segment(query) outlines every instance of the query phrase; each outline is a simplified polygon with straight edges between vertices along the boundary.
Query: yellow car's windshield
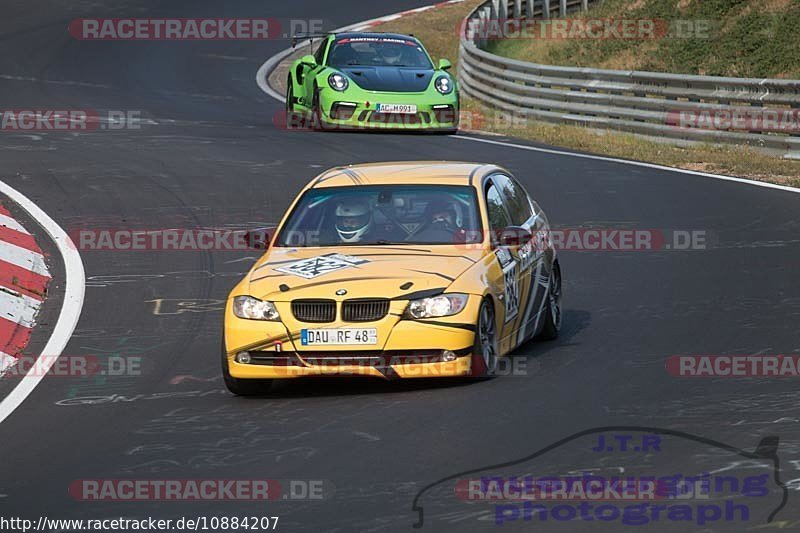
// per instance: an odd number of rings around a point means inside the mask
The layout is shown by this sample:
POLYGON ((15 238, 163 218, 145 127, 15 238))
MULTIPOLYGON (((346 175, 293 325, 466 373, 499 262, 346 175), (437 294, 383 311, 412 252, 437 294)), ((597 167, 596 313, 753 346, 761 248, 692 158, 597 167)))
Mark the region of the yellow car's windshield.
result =
POLYGON ((299 201, 281 230, 276 246, 287 247, 406 244, 461 244, 478 243, 482 241, 481 223, 473 188, 464 186, 421 185, 377 185, 371 186, 318 188, 307 191, 299 201))

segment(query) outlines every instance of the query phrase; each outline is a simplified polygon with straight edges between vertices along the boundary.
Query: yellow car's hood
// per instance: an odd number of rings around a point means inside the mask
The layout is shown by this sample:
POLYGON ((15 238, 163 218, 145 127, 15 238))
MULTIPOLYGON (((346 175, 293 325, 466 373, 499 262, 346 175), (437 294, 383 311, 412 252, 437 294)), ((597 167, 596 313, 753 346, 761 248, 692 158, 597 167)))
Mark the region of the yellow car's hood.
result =
POLYGON ((277 301, 289 301, 299 298, 324 298, 337 300, 364 297, 380 297, 393 298, 429 289, 446 288, 464 271, 481 259, 484 251, 466 246, 372 246, 329 248, 275 248, 263 256, 254 267, 250 275, 250 295, 264 300, 277 301))

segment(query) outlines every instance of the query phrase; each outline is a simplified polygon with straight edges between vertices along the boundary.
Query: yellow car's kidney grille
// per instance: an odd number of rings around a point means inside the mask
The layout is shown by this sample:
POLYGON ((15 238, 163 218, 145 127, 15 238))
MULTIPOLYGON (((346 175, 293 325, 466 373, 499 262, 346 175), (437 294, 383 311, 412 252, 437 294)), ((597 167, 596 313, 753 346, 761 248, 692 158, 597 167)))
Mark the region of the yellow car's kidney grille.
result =
POLYGON ((389 299, 354 299, 344 301, 342 308, 342 320, 349 322, 366 322, 379 320, 385 317, 389 309, 389 299))
POLYGON ((333 322, 336 317, 336 302, 333 300, 315 299, 293 300, 291 304, 292 313, 297 320, 302 322, 319 323, 333 322))

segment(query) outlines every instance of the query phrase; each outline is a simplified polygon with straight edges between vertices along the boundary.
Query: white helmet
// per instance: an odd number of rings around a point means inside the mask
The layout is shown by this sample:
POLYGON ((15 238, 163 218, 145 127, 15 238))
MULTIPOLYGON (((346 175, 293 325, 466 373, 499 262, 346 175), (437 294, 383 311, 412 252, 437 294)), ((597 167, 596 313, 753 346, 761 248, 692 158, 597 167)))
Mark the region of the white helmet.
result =
POLYGON ((359 242, 368 230, 371 224, 371 210, 366 202, 355 200, 340 203, 336 210, 336 229, 342 242, 349 243, 359 242))
POLYGON ((395 43, 384 43, 380 46, 379 53, 388 65, 393 65, 399 63, 403 56, 403 46, 395 43))

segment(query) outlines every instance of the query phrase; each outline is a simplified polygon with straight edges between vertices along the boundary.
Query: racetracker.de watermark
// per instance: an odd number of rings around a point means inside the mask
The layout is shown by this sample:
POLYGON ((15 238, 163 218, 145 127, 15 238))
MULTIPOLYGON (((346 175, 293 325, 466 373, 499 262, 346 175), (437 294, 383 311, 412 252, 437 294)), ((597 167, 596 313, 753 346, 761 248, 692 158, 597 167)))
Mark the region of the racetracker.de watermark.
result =
POLYGON ((50 355, 41 355, 37 357, 25 356, 17 358, 16 362, 0 373, 5 377, 26 376, 65 377, 119 376, 141 376, 141 357, 133 356, 125 356, 67 355, 56 356, 50 355))
POLYGON ((614 478, 584 474, 583 476, 563 477, 547 477, 535 478, 531 476, 505 478, 498 476, 490 476, 477 479, 462 479, 457 482, 455 488, 456 496, 463 501, 524 501, 528 500, 551 501, 651 501, 671 497, 667 485, 654 479, 624 478, 620 477, 614 478))
POLYGON ((76 500, 87 502, 109 501, 124 502, 158 501, 163 502, 196 501, 252 501, 291 500, 322 500, 332 497, 334 489, 332 483, 322 480, 235 479, 81 479, 72 481, 68 488, 69 496, 76 500))
POLYGON ((561 18, 548 20, 532 19, 471 19, 460 22, 457 28, 459 36, 478 38, 486 40, 519 39, 548 40, 618 40, 641 41, 665 39, 709 39, 713 37, 715 26, 713 21, 702 19, 674 19, 644 18, 634 19, 612 18, 561 18))
POLYGON ((74 19, 69 26, 69 33, 74 39, 87 41, 102 40, 145 41, 160 40, 190 41, 205 40, 260 40, 287 39, 299 33, 318 33, 322 31, 323 23, 322 19, 295 19, 285 20, 273 18, 95 18, 74 19))
MULTIPOLYGON (((690 251, 707 249, 709 236, 705 230, 674 230, 619 228, 558 228, 538 231, 531 235, 527 230, 500 229, 496 230, 474 229, 454 229, 450 244, 466 249, 479 249, 483 247, 483 235, 487 230, 493 235, 492 240, 498 242, 525 243, 520 246, 522 253, 541 252, 554 248, 559 251, 600 252, 690 251)), ((122 252, 145 251, 245 251, 262 250, 268 247, 276 228, 256 229, 204 228, 137 229, 117 228, 71 230, 69 235, 73 243, 79 251, 115 251, 122 252)), ((318 230, 308 231, 293 231, 282 234, 282 239, 287 245, 295 247, 332 245, 318 230)))
POLYGON ((251 230, 215 228, 127 229, 85 229, 69 231, 69 236, 79 251, 251 251, 262 248, 271 240, 271 232, 267 230, 251 230))
POLYGON ((676 355, 669 358, 666 363, 666 368, 670 376, 694 378, 702 377, 723 378, 750 377, 773 377, 777 378, 794 377, 800 377, 800 356, 794 355, 676 355))
POLYGON ((357 107, 352 108, 352 113, 331 117, 329 110, 325 111, 326 118, 324 125, 319 114, 299 110, 288 113, 284 110, 278 110, 273 114, 272 123, 276 129, 288 131, 312 131, 316 130, 337 131, 366 130, 407 127, 423 129, 434 128, 433 123, 421 124, 420 112, 435 116, 439 128, 452 128, 457 126, 459 130, 476 131, 490 131, 508 129, 523 129, 535 123, 534 119, 522 113, 513 113, 502 111, 494 111, 488 115, 478 111, 463 109, 458 110, 458 121, 454 123, 455 111, 445 104, 439 109, 423 110, 413 113, 378 114, 375 109, 377 104, 371 101, 356 102, 357 107), (368 114, 361 120, 352 121, 352 117, 361 117, 365 110, 368 114))
POLYGON ((612 252, 623 251, 653 251, 672 250, 677 251, 700 250, 706 249, 707 243, 707 233, 703 230, 670 230, 619 228, 572 228, 564 229, 558 228, 551 230, 538 239, 534 239, 533 243, 541 243, 549 240, 553 247, 560 251, 608 251, 612 252))
POLYGON ((456 116, 455 109, 451 106, 442 103, 442 109, 433 109, 429 112, 423 111, 430 117, 435 117, 438 127, 429 122, 420 122, 420 112, 406 113, 379 113, 376 108, 377 102, 365 101, 355 104, 360 107, 352 107, 352 113, 340 116, 327 116, 323 125, 320 115, 309 112, 297 111, 287 113, 285 110, 278 110, 273 115, 272 123, 276 129, 288 131, 309 131, 318 130, 333 131, 340 130, 345 131, 411 127, 420 129, 439 128, 451 128, 459 124, 464 129, 481 129, 485 124, 485 118, 481 113, 463 110, 456 116), (362 120, 350 120, 355 116, 363 115, 365 111, 368 115, 362 120))
POLYGON ((739 107, 724 109, 706 109, 672 110, 667 113, 666 124, 681 129, 697 129, 723 131, 767 132, 775 133, 796 134, 800 133, 800 109, 789 109, 750 107, 739 107))
POLYGON ((89 109, 16 109, 4 110, 0 109, 0 131, 7 132, 83 132, 104 130, 140 129, 142 122, 141 111, 125 110, 113 110, 102 112, 89 109))
MULTIPOLYGON (((237 362, 242 361, 241 356, 247 353, 247 361, 252 361, 253 356, 262 358, 266 356, 272 359, 266 364, 273 369, 279 369, 286 376, 305 376, 310 374, 325 376, 359 376, 372 375, 376 370, 386 375, 391 375, 396 370, 401 371, 404 378, 439 378, 453 375, 453 368, 446 368, 443 363, 457 364, 458 374, 467 374, 472 368, 471 355, 456 358, 446 359, 441 355, 418 356, 414 355, 376 355, 371 357, 360 354, 331 352, 328 356, 301 352, 284 352, 284 343, 276 343, 262 352, 240 352, 236 357, 237 362)), ((496 377, 527 377, 530 373, 539 369, 538 361, 530 361, 523 357, 499 357, 491 374, 496 377)))
MULTIPOLYGON (((526 228, 510 228, 491 230, 492 242, 519 248, 519 254, 526 256, 532 253, 541 253, 553 248, 559 251, 590 252, 642 252, 665 251, 693 251, 704 250, 708 247, 709 234, 704 230, 699 230, 615 228, 589 227, 591 228, 557 228, 536 231, 531 234, 526 228)), ((454 233, 453 243, 467 249, 479 249, 482 245, 482 230, 459 230, 454 233)))

